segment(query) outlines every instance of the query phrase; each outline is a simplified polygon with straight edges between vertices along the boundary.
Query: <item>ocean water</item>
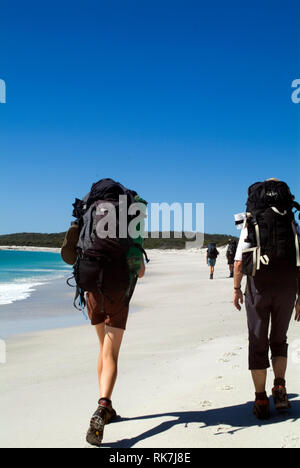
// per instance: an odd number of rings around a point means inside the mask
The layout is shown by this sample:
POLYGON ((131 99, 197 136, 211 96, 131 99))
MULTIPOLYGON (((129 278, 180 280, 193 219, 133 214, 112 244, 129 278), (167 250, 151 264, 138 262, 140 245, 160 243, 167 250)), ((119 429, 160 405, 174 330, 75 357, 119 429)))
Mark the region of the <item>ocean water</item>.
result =
POLYGON ((62 261, 60 254, 51 252, 36 252, 4 250, 0 252, 0 305, 9 304, 15 301, 26 299, 40 285, 47 283, 52 280, 58 278, 62 278, 71 272, 71 268, 62 261))

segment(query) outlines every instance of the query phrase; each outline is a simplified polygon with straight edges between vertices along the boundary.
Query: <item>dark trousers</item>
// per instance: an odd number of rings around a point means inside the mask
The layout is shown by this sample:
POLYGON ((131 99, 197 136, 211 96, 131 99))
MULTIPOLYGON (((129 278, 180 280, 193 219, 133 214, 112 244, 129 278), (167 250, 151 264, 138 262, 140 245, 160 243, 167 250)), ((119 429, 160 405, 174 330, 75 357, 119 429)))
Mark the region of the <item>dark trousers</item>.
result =
POLYGON ((249 277, 247 282, 246 299, 245 301, 247 313, 249 334, 249 370, 255 370, 266 369, 270 367, 269 354, 269 349, 271 349, 272 357, 287 357, 288 353, 287 333, 295 304, 297 292, 297 279, 292 279, 289 281, 272 283, 257 281, 253 278, 249 277), (269 330, 271 322, 271 330, 269 330))

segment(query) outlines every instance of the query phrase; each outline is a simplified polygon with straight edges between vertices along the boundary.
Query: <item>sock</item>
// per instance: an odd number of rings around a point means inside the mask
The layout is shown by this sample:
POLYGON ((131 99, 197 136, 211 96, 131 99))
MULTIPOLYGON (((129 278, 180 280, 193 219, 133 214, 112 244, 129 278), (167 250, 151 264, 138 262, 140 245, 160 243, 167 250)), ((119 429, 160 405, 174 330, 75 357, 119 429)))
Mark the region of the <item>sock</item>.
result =
POLYGON ((105 405, 106 406, 111 404, 111 400, 107 398, 103 397, 105 398, 100 398, 99 403, 100 404, 104 403, 105 405))
POLYGON ((256 391, 255 395, 256 397, 256 401, 259 400, 267 400, 268 398, 266 392, 257 393, 256 391))
POLYGON ((286 383, 285 379, 281 378, 275 378, 274 382, 274 386, 281 386, 285 387, 286 383))

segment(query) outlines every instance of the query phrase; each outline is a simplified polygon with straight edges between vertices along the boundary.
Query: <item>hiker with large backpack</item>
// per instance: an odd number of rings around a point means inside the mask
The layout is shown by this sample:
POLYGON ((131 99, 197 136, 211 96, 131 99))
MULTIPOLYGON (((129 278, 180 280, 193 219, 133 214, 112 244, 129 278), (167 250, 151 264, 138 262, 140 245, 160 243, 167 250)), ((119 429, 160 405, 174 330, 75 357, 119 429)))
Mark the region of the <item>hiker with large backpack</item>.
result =
POLYGON ((117 376, 118 357, 127 321, 130 303, 138 278, 143 277, 145 271, 144 256, 148 262, 147 256, 143 248, 144 236, 144 221, 147 203, 135 192, 127 189, 121 184, 110 179, 103 179, 92 186, 91 192, 82 200, 75 199, 73 215, 77 220, 71 226, 67 234, 61 251, 62 257, 66 262, 74 266, 74 276, 76 292, 74 304, 76 308, 83 309, 87 306, 88 315, 98 335, 100 346, 100 352, 97 366, 100 394, 97 410, 92 417, 87 435, 87 443, 100 447, 103 437, 104 426, 116 418, 116 412, 112 406, 111 398, 117 376))
POLYGON ((226 254, 227 259, 229 268, 230 275, 229 278, 233 278, 234 274, 234 264, 237 247, 237 241, 234 239, 229 239, 226 254))
POLYGON ((249 367, 251 371, 256 393, 254 408, 254 414, 260 419, 268 419, 270 415, 269 399, 266 390, 267 370, 270 366, 269 357, 269 350, 271 350, 273 367, 275 379, 272 394, 276 410, 287 410, 290 406, 286 388, 286 377, 288 350, 287 334, 295 303, 296 307, 295 321, 300 321, 300 293, 299 288, 300 254, 298 228, 295 218, 295 212, 300 211, 300 205, 296 203, 287 184, 276 179, 268 179, 267 181, 254 184, 248 190, 247 210, 235 259, 234 286, 234 305, 240 311, 243 300, 241 285, 243 275, 247 275, 247 286, 245 296, 249 333, 249 367), (270 321, 271 329, 269 334, 270 321))
POLYGON ((206 257, 206 262, 210 269, 210 279, 212 280, 214 277, 214 272, 217 259, 218 255, 219 255, 219 251, 217 250, 216 243, 210 243, 208 246, 206 257))

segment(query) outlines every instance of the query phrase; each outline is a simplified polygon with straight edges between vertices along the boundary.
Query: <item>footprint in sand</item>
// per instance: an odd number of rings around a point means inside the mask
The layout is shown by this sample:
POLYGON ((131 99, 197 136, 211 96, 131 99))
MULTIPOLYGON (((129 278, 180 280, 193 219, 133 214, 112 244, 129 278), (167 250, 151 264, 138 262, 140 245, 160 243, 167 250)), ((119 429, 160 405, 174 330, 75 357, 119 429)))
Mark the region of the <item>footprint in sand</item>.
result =
POLYGON ((201 402, 200 401, 200 406, 203 408, 209 408, 213 406, 211 401, 205 400, 201 402))
POLYGON ((229 353, 225 353, 224 356, 227 357, 232 357, 237 356, 237 354, 233 352, 227 352, 229 353))
POLYGON ((288 434, 288 435, 284 437, 283 442, 282 448, 300 448, 300 438, 294 434, 288 434))
POLYGON ((234 386, 228 385, 224 385, 226 386, 219 387, 219 390, 225 391, 229 391, 234 390, 234 386))
POLYGON ((233 352, 229 352, 225 353, 222 357, 222 358, 219 359, 220 362, 224 362, 224 363, 232 361, 231 360, 231 358, 237 356, 237 354, 233 352))

